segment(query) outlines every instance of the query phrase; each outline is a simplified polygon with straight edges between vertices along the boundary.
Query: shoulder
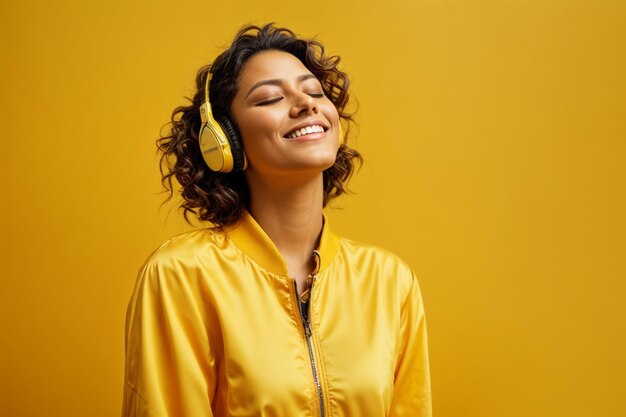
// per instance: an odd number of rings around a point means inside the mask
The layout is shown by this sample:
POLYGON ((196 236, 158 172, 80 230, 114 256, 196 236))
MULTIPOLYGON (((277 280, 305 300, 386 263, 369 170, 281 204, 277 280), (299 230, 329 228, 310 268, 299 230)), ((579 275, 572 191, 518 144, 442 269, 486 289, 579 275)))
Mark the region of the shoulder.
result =
POLYGON ((408 291, 413 284, 415 276, 409 265, 397 255, 387 250, 377 246, 344 238, 340 238, 340 254, 344 262, 348 263, 352 267, 364 270, 370 276, 393 281, 394 286, 397 286, 404 291, 408 291))
POLYGON ((176 325, 184 321, 186 327, 192 322, 199 323, 203 321, 202 313, 209 304, 207 300, 208 289, 203 269, 206 262, 202 254, 206 251, 216 250, 220 243, 220 234, 210 229, 198 229, 175 236, 167 240, 151 253, 140 268, 136 278, 134 289, 127 310, 127 326, 141 326, 145 324, 149 326, 154 322, 160 322, 165 319, 168 323, 176 325))
POLYGON ((411 273, 411 270, 407 263, 395 254, 378 246, 366 243, 360 242, 345 238, 340 238, 340 246, 345 255, 351 257, 367 259, 390 266, 397 268, 403 272, 411 273))
POLYGON ((225 243, 225 236, 221 231, 211 228, 204 228, 186 232, 168 239, 152 252, 144 262, 139 271, 138 281, 160 281, 164 279, 171 281, 183 278, 187 279, 195 273, 203 264, 202 258, 208 254, 219 252, 225 243))
POLYGON ((208 250, 218 249, 224 244, 225 240, 224 233, 215 228, 204 228, 190 231, 177 235, 169 239, 164 242, 150 254, 145 263, 154 263, 159 264, 182 261, 188 261, 196 258, 201 253, 208 250))

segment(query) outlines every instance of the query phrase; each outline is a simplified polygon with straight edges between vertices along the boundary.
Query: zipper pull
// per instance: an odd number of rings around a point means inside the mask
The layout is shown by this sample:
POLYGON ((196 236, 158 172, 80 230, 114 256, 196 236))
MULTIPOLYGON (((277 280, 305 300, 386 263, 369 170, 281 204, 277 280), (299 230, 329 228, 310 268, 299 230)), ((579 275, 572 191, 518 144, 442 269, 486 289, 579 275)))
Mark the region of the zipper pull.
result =
POLYGON ((316 280, 317 276, 316 274, 312 274, 307 277, 306 286, 305 290, 304 290, 300 296, 300 301, 302 304, 306 304, 308 302, 313 285, 316 280))
POLYGON ((306 304, 310 298, 310 294, 313 285, 317 277, 317 274, 319 271, 321 263, 321 256, 317 250, 313 250, 312 255, 314 262, 314 268, 312 272, 308 275, 306 283, 306 288, 302 293, 300 297, 301 303, 306 304))
POLYGON ((311 287, 310 276, 307 279, 306 287, 300 296, 300 302, 301 304, 305 304, 308 302, 310 294, 311 287))

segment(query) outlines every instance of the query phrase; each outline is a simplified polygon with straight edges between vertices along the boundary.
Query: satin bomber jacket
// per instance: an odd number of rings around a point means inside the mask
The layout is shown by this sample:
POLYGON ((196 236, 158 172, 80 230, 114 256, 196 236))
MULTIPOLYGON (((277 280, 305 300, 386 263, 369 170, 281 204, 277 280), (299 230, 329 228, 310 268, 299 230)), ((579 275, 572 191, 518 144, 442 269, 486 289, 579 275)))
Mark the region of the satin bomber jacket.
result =
POLYGON ((325 222, 318 249, 318 272, 312 276, 307 311, 302 314, 294 279, 288 275, 286 263, 273 243, 249 213, 239 223, 222 231, 207 229, 192 231, 169 240, 152 254, 141 269, 127 310, 126 327, 126 361, 122 417, 331 416, 374 417, 391 416, 432 417, 425 316, 418 282, 409 268, 395 256, 383 250, 337 237, 325 222))

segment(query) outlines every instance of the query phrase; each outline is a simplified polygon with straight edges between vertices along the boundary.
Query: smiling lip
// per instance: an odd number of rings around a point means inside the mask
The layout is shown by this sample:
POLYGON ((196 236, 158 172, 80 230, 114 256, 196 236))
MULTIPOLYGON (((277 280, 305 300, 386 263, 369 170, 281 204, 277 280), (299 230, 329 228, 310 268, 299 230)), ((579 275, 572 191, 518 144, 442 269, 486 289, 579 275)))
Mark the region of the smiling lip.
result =
POLYGON ((303 135, 293 138, 286 138, 287 141, 298 142, 316 141, 322 138, 326 135, 326 134, 325 130, 324 132, 319 132, 311 133, 303 135))
POLYGON ((320 121, 310 121, 297 125, 286 134, 283 137, 290 140, 311 140, 316 139, 324 135, 328 129, 328 126, 324 123, 320 121), (298 136, 294 136, 295 133, 298 136))

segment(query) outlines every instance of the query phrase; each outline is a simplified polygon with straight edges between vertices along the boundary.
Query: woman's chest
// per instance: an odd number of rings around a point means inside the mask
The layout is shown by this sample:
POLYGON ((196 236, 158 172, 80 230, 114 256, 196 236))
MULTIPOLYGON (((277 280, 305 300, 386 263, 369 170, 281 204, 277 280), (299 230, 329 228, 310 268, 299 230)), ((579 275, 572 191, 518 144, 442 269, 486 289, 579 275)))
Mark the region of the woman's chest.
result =
POLYGON ((398 342, 399 304, 393 295, 386 294, 380 283, 358 277, 338 277, 330 275, 321 277, 313 286, 308 314, 309 322, 303 320, 293 284, 288 282, 278 283, 263 277, 236 295, 214 296, 219 335, 213 334, 222 351, 222 387, 227 393, 227 415, 236 416, 259 415, 316 415, 333 416, 362 415, 381 416, 386 415, 391 399, 398 342))

